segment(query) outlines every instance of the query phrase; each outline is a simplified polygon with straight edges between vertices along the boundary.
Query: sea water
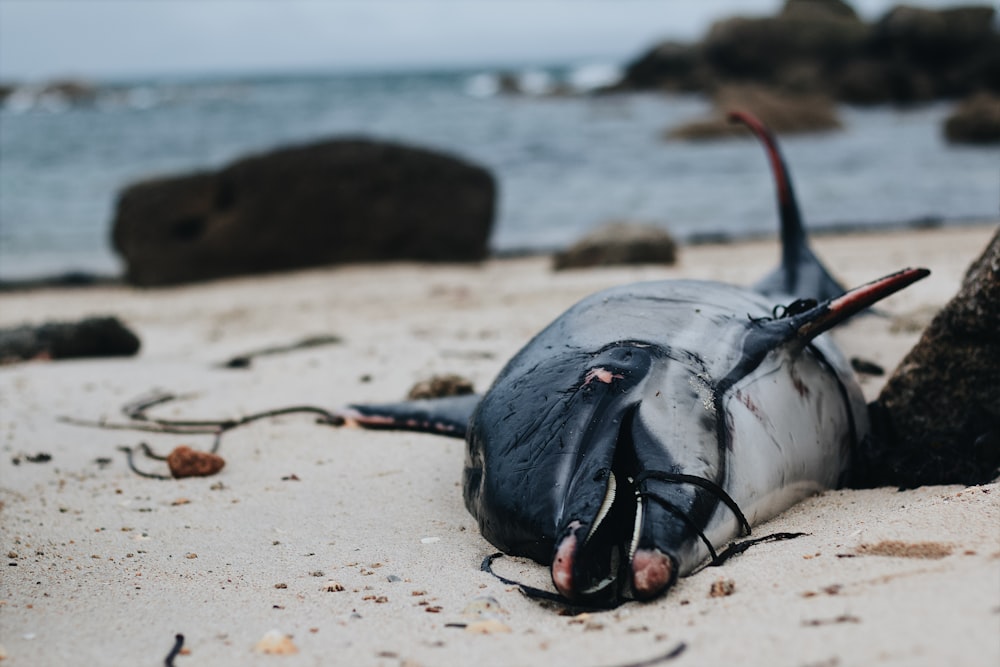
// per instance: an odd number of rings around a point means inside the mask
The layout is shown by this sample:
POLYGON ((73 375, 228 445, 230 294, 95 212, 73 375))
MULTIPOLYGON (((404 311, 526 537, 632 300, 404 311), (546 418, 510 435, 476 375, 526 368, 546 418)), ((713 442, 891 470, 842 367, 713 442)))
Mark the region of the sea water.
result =
MULTIPOLYGON (((590 66, 520 72, 523 95, 502 94, 495 72, 467 71, 291 75, 113 82, 100 86, 89 104, 72 104, 58 96, 22 90, 8 97, 0 112, 0 279, 15 279, 77 271, 116 275, 121 269, 110 242, 116 195, 128 183, 154 176, 217 168, 247 154, 338 136, 363 136, 394 140, 448 152, 490 168, 500 188, 492 245, 495 252, 545 251, 565 246, 601 222, 626 219, 661 225, 683 240, 716 236, 738 238, 776 232, 774 190, 763 150, 750 139, 703 142, 666 141, 664 131, 710 112, 711 104, 702 96, 548 94, 568 87, 579 93, 613 79, 613 66, 590 66)), ((1000 149, 948 145, 940 129, 952 106, 942 103, 906 110, 841 108, 842 132, 781 138, 806 222, 815 227, 897 225, 914 219, 949 223, 976 218, 996 219, 1000 205, 1000 149)))

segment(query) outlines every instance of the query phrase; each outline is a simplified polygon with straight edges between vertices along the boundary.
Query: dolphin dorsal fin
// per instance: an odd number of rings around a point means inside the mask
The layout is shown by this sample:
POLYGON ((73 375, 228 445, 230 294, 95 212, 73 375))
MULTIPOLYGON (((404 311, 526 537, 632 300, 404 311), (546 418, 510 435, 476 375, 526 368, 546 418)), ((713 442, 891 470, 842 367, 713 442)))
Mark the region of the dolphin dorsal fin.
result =
POLYGON ((924 268, 907 268, 855 288, 803 311, 764 323, 764 327, 783 341, 797 340, 806 343, 856 314, 868 308, 877 302, 914 283, 929 275, 930 271, 924 268))
POLYGON ((773 134, 759 119, 746 111, 733 111, 728 114, 729 121, 742 123, 754 133, 766 150, 774 178, 780 217, 780 234, 782 249, 780 266, 757 283, 754 289, 770 296, 785 296, 797 298, 811 298, 820 301, 833 298, 845 292, 845 288, 834 279, 809 247, 800 212, 794 192, 790 174, 773 134))

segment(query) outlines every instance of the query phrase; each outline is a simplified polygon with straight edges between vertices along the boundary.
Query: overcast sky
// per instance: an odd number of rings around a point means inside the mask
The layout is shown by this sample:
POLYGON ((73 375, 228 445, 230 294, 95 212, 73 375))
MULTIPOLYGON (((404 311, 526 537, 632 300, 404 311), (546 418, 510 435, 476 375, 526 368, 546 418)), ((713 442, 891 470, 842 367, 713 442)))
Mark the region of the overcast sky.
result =
MULTIPOLYGON (((107 78, 153 75, 437 66, 472 66, 496 64, 541 64, 587 60, 625 60, 663 36, 691 40, 701 36, 714 19, 733 14, 758 15, 774 13, 783 0, 70 0, 0 0, 0 80, 37 80, 58 77, 107 78)), ((856 0, 851 4, 867 19, 875 18, 897 2, 890 0, 856 0)), ((907 0, 908 4, 935 6, 962 4, 962 0, 907 0)))

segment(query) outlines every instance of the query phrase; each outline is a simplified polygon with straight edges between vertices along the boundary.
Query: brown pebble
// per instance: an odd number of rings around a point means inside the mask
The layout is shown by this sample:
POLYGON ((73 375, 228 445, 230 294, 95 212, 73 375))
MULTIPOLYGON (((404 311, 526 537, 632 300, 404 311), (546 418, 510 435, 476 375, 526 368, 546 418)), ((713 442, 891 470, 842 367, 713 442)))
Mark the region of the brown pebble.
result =
POLYGON ((189 447, 182 445, 175 448, 167 457, 167 462, 173 477, 178 479, 195 476, 211 476, 220 471, 225 466, 225 461, 221 456, 208 452, 194 450, 189 447))
POLYGON ((408 394, 408 400, 437 398, 444 397, 466 395, 474 393, 474 387, 472 382, 460 376, 452 374, 434 376, 427 380, 419 382, 412 387, 408 394))
POLYGON ((723 597, 732 595, 735 591, 735 581, 731 579, 718 579, 712 583, 709 593, 709 597, 723 597))
POLYGON ((288 587, 287 583, 276 583, 274 586, 275 589, 287 589, 288 587))

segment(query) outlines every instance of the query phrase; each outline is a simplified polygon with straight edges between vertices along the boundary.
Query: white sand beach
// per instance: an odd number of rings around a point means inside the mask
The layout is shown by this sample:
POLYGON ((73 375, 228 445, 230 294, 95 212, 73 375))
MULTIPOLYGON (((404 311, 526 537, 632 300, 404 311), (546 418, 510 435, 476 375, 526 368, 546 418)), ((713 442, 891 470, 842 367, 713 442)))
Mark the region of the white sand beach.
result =
MULTIPOLYGON (((1000 485, 830 491, 799 504, 754 532, 801 531, 807 537, 756 546, 725 564, 683 579, 663 598, 599 613, 565 616, 478 569, 494 548, 482 538, 460 495, 464 442, 415 433, 376 432, 319 425, 308 415, 266 420, 225 435, 220 449, 226 467, 213 477, 162 481, 135 476, 116 447, 144 442, 164 454, 180 443, 208 449, 211 438, 97 429, 61 422, 60 417, 122 421, 121 406, 157 389, 185 396, 151 412, 166 417, 223 418, 294 404, 335 406, 402 399, 412 384, 436 374, 459 373, 484 391, 503 365, 531 336, 578 299, 601 288, 639 280, 686 277, 750 284, 778 261, 776 241, 682 247, 679 265, 552 273, 548 257, 492 260, 477 266, 386 265, 332 268, 158 290, 106 287, 0 293, 0 326, 114 313, 138 332, 144 346, 137 358, 31 362, 0 367, 0 552, 5 557, 0 594, 0 663, 20 667, 71 665, 162 665, 179 632, 186 642, 174 665, 380 665, 388 667, 498 665, 607 667, 640 663, 684 649, 666 664, 806 666, 891 665, 1000 665, 1000 485), (223 369, 218 364, 237 354, 322 334, 338 334, 342 343, 257 358, 248 369, 223 369), (286 656, 263 652, 258 644, 271 630, 289 638, 286 656), (718 580, 732 582, 731 595, 709 596, 718 580)), ((965 270, 996 230, 993 225, 816 238, 812 246, 845 285, 859 284, 904 266, 927 266, 933 275, 881 304, 888 316, 859 318, 834 334, 847 354, 875 362, 891 372, 939 307, 955 294, 965 270)), ((503 558, 496 570, 525 583, 550 587, 548 569, 524 558, 503 558)), ((874 399, 886 377, 864 377, 863 388, 874 399)), ((165 473, 165 464, 139 459, 142 468, 165 473)))

